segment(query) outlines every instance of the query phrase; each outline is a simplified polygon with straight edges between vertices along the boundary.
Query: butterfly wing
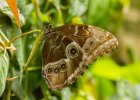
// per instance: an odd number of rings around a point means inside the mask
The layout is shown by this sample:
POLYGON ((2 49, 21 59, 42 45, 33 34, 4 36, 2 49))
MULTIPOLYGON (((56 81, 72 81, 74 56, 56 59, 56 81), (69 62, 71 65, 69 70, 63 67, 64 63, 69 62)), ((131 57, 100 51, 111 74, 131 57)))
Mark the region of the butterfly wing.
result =
POLYGON ((92 61, 97 60, 95 59, 99 56, 101 56, 106 53, 110 52, 118 46, 118 40, 109 32, 105 30, 98 27, 96 27, 88 25, 79 25, 75 24, 73 25, 69 25, 61 26, 55 29, 58 33, 59 34, 63 34, 69 37, 70 37, 81 47, 84 54, 83 57, 83 61, 85 64, 86 65, 90 64, 92 61))
POLYGON ((83 74, 88 64, 89 64, 93 61, 99 56, 103 55, 105 53, 109 52, 117 47, 118 43, 117 39, 110 33, 102 29, 95 27, 87 25, 65 25, 54 29, 56 33, 46 38, 46 42, 45 42, 42 53, 43 56, 42 61, 42 72, 43 76, 46 80, 50 88, 56 89, 60 89, 74 82, 78 75, 83 74))
POLYGON ((74 81, 74 77, 70 77, 75 71, 79 66, 80 62, 82 62, 82 58, 83 54, 82 50, 78 44, 76 43, 70 38, 66 36, 57 34, 53 34, 53 35, 47 38, 42 51, 42 74, 45 79, 47 82, 50 88, 57 89, 61 89, 61 88, 66 86, 74 81))

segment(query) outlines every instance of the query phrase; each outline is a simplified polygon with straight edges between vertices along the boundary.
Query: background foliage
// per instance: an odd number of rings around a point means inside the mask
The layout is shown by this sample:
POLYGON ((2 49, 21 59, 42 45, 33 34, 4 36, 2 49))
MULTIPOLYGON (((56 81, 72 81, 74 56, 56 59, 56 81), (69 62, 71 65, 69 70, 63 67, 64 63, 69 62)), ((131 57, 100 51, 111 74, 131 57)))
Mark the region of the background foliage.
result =
POLYGON ((138 13, 139 7, 140 2, 135 0, 131 2, 128 0, 22 0, 13 0, 11 3, 10 0, 1 0, 0 3, 0 95, 0 99, 5 100, 24 100, 61 100, 59 99, 66 100, 139 100, 140 96, 138 95, 140 90, 140 72, 139 74, 140 66, 140 56, 139 52, 140 48, 139 43, 140 36, 139 33, 140 31, 138 22, 140 21, 138 13), (118 38, 119 42, 119 48, 110 55, 106 55, 103 57, 98 59, 95 63, 91 64, 89 68, 82 77, 80 76, 76 82, 72 85, 60 91, 53 91, 48 88, 44 80, 41 75, 41 55, 42 45, 44 41, 42 40, 38 49, 26 70, 20 77, 16 78, 8 78, 18 76, 23 71, 23 67, 28 58, 31 51, 39 30, 41 30, 44 25, 48 25, 50 23, 49 18, 51 17, 54 27, 70 23, 83 24, 88 24, 97 26, 110 31, 112 33, 118 38), (18 35, 26 33, 24 32, 35 33, 18 39, 11 44, 9 44, 9 41, 18 35), (16 12, 18 7, 18 13, 16 12))

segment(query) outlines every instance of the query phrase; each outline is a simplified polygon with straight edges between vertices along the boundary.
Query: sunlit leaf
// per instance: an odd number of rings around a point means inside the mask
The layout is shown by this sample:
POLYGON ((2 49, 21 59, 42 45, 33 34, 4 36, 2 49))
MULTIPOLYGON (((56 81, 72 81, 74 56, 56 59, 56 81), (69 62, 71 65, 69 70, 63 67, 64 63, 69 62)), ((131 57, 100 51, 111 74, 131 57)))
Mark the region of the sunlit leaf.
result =
POLYGON ((136 63, 129 64, 123 67, 122 71, 123 75, 122 74, 122 79, 128 80, 130 82, 136 83, 140 83, 140 77, 139 79, 140 75, 140 72, 139 74, 140 69, 139 65, 140 67, 140 62, 134 62, 136 63))
POLYGON ((140 67, 140 62, 138 62, 124 66, 120 66, 116 64, 113 60, 105 58, 102 58, 98 59, 93 65, 89 66, 92 67, 92 73, 96 76, 98 76, 102 77, 116 81, 118 79, 124 79, 134 83, 140 83, 140 75, 139 71, 140 69, 139 65, 140 67))
POLYGON ((49 17, 40 12, 40 16, 43 23, 44 22, 49 23, 49 17))
POLYGON ((72 18, 72 23, 80 24, 84 24, 83 23, 80 17, 77 16, 77 17, 72 18))
POLYGON ((120 74, 122 74, 121 72, 121 68, 119 68, 119 66, 114 62, 110 59, 107 59, 102 58, 98 59, 93 65, 89 66, 92 67, 92 71, 94 75, 99 76, 100 76, 113 80, 115 80, 123 75, 120 74))

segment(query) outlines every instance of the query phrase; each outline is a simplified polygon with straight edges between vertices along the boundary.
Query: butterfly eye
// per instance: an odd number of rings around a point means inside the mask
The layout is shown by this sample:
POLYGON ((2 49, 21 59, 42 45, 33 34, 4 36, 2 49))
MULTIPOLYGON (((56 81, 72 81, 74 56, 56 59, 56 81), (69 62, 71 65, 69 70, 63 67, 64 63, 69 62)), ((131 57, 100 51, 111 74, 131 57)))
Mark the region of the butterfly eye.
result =
POLYGON ((75 55, 77 52, 78 51, 74 48, 73 47, 70 51, 70 54, 75 55))
POLYGON ((58 68, 54 68, 54 73, 56 73, 56 74, 60 72, 60 69, 58 68))
POLYGON ((61 73, 62 71, 63 73, 66 69, 66 65, 67 67, 66 62, 65 60, 61 60, 59 63, 61 73))
POLYGON ((61 67, 61 69, 65 69, 66 68, 66 64, 62 64, 61 67))
POLYGON ((68 57, 73 58, 78 56, 79 52, 78 48, 76 47, 74 43, 70 44, 69 44, 66 49, 66 53, 68 57))
POLYGON ((47 73, 49 74, 54 70, 52 68, 47 68, 47 73))
POLYGON ((64 62, 63 64, 61 64, 60 68, 62 73, 63 72, 66 70, 66 64, 64 62))
POLYGON ((92 46, 95 44, 91 41, 90 44, 92 46))
POLYGON ((104 39, 104 36, 101 36, 99 37, 101 41, 102 40, 104 39))
POLYGON ((89 52, 89 49, 87 48, 84 50, 87 52, 89 52))
POLYGON ((72 58, 78 56, 78 49, 75 47, 71 47, 69 51, 70 58, 71 56, 72 58))

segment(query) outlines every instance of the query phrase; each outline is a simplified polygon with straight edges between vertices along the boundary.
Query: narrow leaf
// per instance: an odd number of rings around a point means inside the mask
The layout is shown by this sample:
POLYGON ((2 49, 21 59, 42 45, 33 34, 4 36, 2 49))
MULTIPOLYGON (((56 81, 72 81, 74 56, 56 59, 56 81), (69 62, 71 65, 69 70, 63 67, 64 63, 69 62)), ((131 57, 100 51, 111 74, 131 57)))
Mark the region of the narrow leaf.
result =
POLYGON ((43 37, 44 34, 42 30, 38 35, 36 39, 31 52, 25 64, 24 65, 24 69, 26 69, 31 60, 36 52, 39 46, 40 42, 43 37))

